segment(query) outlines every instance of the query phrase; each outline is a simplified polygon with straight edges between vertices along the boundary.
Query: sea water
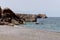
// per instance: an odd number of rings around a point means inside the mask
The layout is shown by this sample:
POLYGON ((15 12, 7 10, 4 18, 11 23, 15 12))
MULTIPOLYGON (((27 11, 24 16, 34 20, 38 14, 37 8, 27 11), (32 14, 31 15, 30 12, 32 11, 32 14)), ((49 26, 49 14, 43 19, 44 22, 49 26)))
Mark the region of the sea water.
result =
POLYGON ((38 18, 37 21, 38 24, 35 23, 37 22, 26 22, 26 24, 21 25, 24 27, 36 29, 43 30, 51 31, 60 32, 60 17, 49 17, 45 19, 41 18, 38 18))

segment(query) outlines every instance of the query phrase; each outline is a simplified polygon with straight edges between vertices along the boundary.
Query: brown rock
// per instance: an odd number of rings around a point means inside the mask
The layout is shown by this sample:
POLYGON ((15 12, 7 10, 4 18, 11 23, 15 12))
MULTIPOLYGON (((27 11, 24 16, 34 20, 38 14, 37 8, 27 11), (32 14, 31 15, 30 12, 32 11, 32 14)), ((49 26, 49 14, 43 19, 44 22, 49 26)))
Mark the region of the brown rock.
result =
POLYGON ((12 24, 18 25, 21 24, 17 21, 13 19, 12 20, 12 24))
POLYGON ((1 5, 0 8, 0 17, 1 19, 2 10, 1 5))
POLYGON ((14 26, 16 24, 11 23, 7 24, 10 26, 14 26))
POLYGON ((4 24, 7 25, 11 23, 16 25, 21 24, 25 23, 24 22, 24 19, 20 17, 16 16, 16 15, 10 8, 6 8, 2 10, 1 6, 0 9, 0 24, 4 24))
POLYGON ((37 18, 47 18, 46 14, 39 14, 38 13, 37 18))
POLYGON ((13 22, 14 24, 19 24, 19 23, 22 23, 23 24, 23 21, 21 20, 21 18, 15 15, 15 13, 10 9, 9 8, 6 8, 3 10, 3 15, 2 16, 3 16, 3 21, 5 17, 5 21, 7 21, 7 22, 13 22), (15 19, 12 21, 12 19, 15 19), (13 21, 15 21, 13 22, 13 21), (15 23, 14 22, 15 22, 15 23))
POLYGON ((36 14, 15 14, 24 20, 26 22, 36 22, 37 20, 36 16, 34 15, 36 14))

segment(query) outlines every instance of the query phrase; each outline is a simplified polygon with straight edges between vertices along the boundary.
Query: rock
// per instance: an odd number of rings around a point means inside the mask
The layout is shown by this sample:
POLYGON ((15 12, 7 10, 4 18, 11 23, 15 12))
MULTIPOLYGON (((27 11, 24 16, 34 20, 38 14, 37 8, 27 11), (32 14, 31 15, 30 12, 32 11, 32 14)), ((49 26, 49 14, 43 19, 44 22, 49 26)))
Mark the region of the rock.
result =
MULTIPOLYGON (((37 20, 37 18, 47 18, 46 14, 37 14, 39 15, 31 14, 15 14, 10 8, 6 8, 2 10, 1 6, 0 9, 0 24, 3 25, 14 25, 25 24, 25 22, 36 22, 37 20)), ((37 22, 36 24, 38 24, 37 22)))
POLYGON ((38 13, 37 18, 47 18, 46 14, 39 14, 38 13))
POLYGON ((36 16, 34 15, 36 14, 15 14, 24 20, 26 22, 36 22, 37 20, 36 16))
POLYGON ((0 25, 6 25, 2 22, 0 22, 0 25))
POLYGON ((16 25, 17 25, 21 24, 17 21, 13 19, 12 18, 12 23, 16 25))
POLYGON ((20 20, 24 18, 21 18, 15 15, 15 14, 11 9, 7 8, 6 7, 3 11, 3 16, 2 14, 3 18, 2 16, 3 20, 4 20, 5 17, 5 21, 10 22, 11 22, 17 25, 18 24, 20 23, 23 24, 23 22, 24 21, 20 20), (14 19, 13 21, 11 20, 14 19))
POLYGON ((3 22, 7 22, 11 23, 11 18, 6 17, 5 19, 5 17, 3 18, 2 19, 3 22))
POLYGON ((36 24, 40 24, 38 23, 36 22, 36 24))
POLYGON ((0 8, 0 17, 1 19, 2 10, 1 5, 0 8))
POLYGON ((10 23, 6 22, 0 22, 0 25, 8 25, 10 23))
POLYGON ((14 26, 16 24, 11 23, 7 24, 10 26, 14 26))
POLYGON ((8 25, 10 23, 6 22, 2 22, 5 24, 3 25, 8 25))

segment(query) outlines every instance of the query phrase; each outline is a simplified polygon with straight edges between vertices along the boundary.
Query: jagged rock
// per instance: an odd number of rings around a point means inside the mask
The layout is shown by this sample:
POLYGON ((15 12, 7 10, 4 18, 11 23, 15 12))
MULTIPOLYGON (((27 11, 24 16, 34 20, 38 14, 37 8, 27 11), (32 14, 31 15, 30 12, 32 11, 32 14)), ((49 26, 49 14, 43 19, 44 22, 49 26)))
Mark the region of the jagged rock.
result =
POLYGON ((24 19, 20 17, 16 16, 16 15, 11 9, 7 8, 6 8, 2 10, 1 6, 0 8, 0 18, 1 16, 0 20, 0 24, 5 25, 14 25, 23 24, 24 23, 24 19))
POLYGON ((9 8, 5 8, 4 10, 3 8, 3 15, 1 16, 5 17, 16 18, 20 18, 16 16, 14 12, 10 9, 9 8))
POLYGON ((18 23, 23 24, 23 20, 20 20, 22 19, 15 15, 15 14, 11 9, 7 8, 6 7, 3 11, 3 16, 2 14, 3 18, 2 16, 3 20, 5 20, 5 22, 11 22, 15 24, 20 24, 18 23), (13 21, 11 20, 14 19, 13 21))

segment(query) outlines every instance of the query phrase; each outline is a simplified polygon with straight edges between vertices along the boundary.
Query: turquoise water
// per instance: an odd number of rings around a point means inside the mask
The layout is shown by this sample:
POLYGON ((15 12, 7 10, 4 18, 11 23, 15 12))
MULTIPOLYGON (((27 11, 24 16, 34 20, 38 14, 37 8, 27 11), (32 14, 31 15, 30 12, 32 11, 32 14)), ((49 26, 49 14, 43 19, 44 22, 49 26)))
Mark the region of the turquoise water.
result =
POLYGON ((28 22, 22 26, 24 26, 24 27, 37 29, 42 30, 53 31, 60 32, 60 17, 48 17, 50 18, 42 19, 37 19, 37 21, 39 24, 34 23, 36 22, 28 22))

